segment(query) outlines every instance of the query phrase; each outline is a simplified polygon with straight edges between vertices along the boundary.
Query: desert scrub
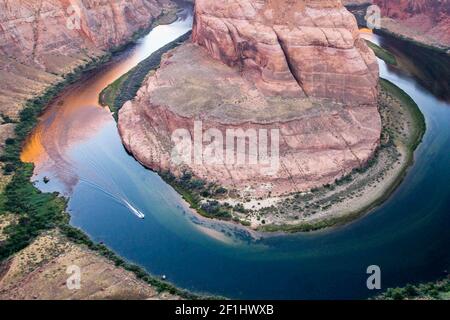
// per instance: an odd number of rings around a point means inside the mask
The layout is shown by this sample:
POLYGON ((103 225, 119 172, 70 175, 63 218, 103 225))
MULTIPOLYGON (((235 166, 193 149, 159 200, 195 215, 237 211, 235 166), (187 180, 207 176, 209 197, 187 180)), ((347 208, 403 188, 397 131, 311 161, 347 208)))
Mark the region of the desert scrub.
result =
MULTIPOLYGON (((0 195, 0 212, 10 212, 18 216, 18 222, 6 230, 9 239, 0 246, 0 261, 22 249, 42 232, 58 225, 68 223, 69 217, 65 212, 66 201, 57 194, 43 193, 35 187, 30 180, 33 173, 33 165, 24 163, 20 159, 22 147, 27 137, 31 132, 38 121, 38 117, 44 108, 64 89, 78 80, 84 75, 104 65, 111 60, 112 52, 119 52, 124 47, 116 47, 101 56, 93 57, 83 65, 79 65, 71 72, 62 76, 62 80, 46 89, 41 95, 26 102, 24 108, 19 115, 19 120, 15 122, 15 137, 8 140, 0 157, 4 174, 10 177, 10 181, 0 195)), ((171 11, 165 12, 153 23, 158 25, 167 14, 173 17, 176 7, 171 11)), ((144 32, 148 32, 148 28, 139 32, 126 44, 133 43, 144 32)), ((4 122, 13 120, 2 116, 4 122)))
POLYGON ((401 138, 405 144, 408 148, 410 152, 413 152, 418 146, 421 142, 425 133, 426 129, 426 122, 424 116, 415 102, 408 94, 398 87, 389 81, 384 79, 380 79, 380 83, 383 89, 390 93, 398 99, 402 103, 407 107, 408 114, 409 114, 414 125, 411 126, 411 131, 409 137, 403 137, 401 138))
POLYGON ((434 282, 427 283, 416 285, 409 284, 404 287, 398 288, 390 288, 386 290, 386 292, 374 298, 380 300, 450 300, 450 278, 448 277, 444 279, 434 282))
MULTIPOLYGON (((0 243, 0 263, 26 247, 40 235, 49 230, 59 229, 68 239, 77 244, 86 246, 111 260, 117 265, 132 272, 139 278, 154 286, 158 290, 175 294, 187 299, 194 299, 200 296, 177 288, 171 284, 160 280, 147 273, 143 268, 129 263, 119 257, 105 246, 101 244, 95 244, 81 231, 69 225, 70 216, 66 213, 67 200, 56 193, 44 193, 35 187, 31 181, 34 165, 30 163, 23 163, 20 158, 22 147, 26 139, 37 123, 39 116, 45 107, 66 87, 80 79, 85 74, 94 70, 111 60, 112 54, 108 53, 102 56, 94 58, 82 66, 77 67, 74 71, 63 76, 62 81, 50 87, 41 95, 26 102, 24 108, 20 113, 15 129, 15 138, 6 140, 4 151, 0 158, 4 172, 7 176, 9 181, 0 194, 0 211, 2 215, 6 213, 14 215, 15 223, 9 225, 2 232, 5 236, 5 240, 0 243)), ((2 117, 4 122, 9 120, 2 117)))
POLYGON ((214 196, 221 197, 228 191, 226 189, 215 184, 206 182, 193 176, 191 172, 187 171, 183 172, 180 177, 177 177, 168 171, 163 171, 158 173, 163 180, 174 188, 183 198, 189 205, 201 215, 208 218, 214 218, 224 220, 231 220, 232 216, 230 212, 232 207, 220 204, 218 201, 212 199, 208 200, 205 198, 214 196))
POLYGON ((203 295, 198 295, 176 287, 168 282, 160 280, 150 274, 141 267, 137 265, 128 262, 116 254, 114 252, 104 245, 95 243, 85 234, 82 231, 67 224, 64 224, 60 226, 61 233, 68 238, 72 242, 79 245, 83 245, 87 247, 91 250, 98 253, 102 256, 113 262, 117 266, 129 271, 135 274, 137 278, 142 280, 151 285, 159 292, 167 292, 174 295, 177 295, 185 299, 211 299, 215 297, 203 295))
POLYGON ((66 207, 66 200, 55 193, 43 193, 32 184, 31 179, 34 168, 33 164, 23 163, 20 158, 22 147, 27 137, 32 131, 38 120, 39 115, 47 104, 54 98, 67 86, 80 79, 82 75, 95 69, 107 62, 110 58, 109 53, 103 56, 95 58, 83 66, 78 67, 71 73, 64 76, 62 81, 50 87, 40 96, 26 102, 25 107, 19 114, 19 120, 15 127, 15 137, 6 141, 3 153, 0 158, 3 165, 3 171, 5 175, 10 176, 10 181, 5 187, 0 197, 0 211, 14 214, 17 218, 17 223, 13 224, 5 229, 6 240, 0 245, 0 261, 23 249, 40 234, 61 224, 68 223, 69 217, 65 211, 66 207))

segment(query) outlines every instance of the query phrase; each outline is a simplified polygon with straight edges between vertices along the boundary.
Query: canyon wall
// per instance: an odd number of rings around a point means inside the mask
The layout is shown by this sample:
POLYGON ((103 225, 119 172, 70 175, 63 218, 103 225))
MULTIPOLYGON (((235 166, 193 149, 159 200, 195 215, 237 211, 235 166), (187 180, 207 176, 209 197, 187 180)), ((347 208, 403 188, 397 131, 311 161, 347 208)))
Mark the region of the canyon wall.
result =
POLYGON ((90 58, 102 55, 104 51, 121 45, 130 40, 133 34, 139 30, 150 26, 151 22, 170 6, 170 0, 35 0, 0 0, 0 115, 16 118, 25 100, 41 92, 51 84, 61 80, 61 76, 70 72, 78 66, 86 63, 90 58))
POLYGON ((0 54, 13 58, 17 61, 29 65, 35 65, 50 72, 59 73, 59 69, 65 60, 72 58, 82 58, 91 53, 96 53, 100 50, 106 50, 120 45, 128 41, 135 32, 149 26, 152 20, 161 14, 163 6, 168 4, 169 0, 73 0, 37 0, 33 1, 1 0, 0 5, 0 54))
MULTIPOLYGON (((119 112, 119 130, 125 147, 145 166, 158 171, 169 171, 179 177, 185 170, 192 172, 196 177, 254 197, 278 196, 303 191, 329 183, 363 165, 372 157, 380 142, 381 122, 377 107, 378 68, 374 54, 360 38, 355 18, 342 5, 340 1, 298 1, 292 8, 292 1, 282 0, 262 1, 252 0, 207 1, 196 0, 193 40, 166 54, 159 69, 148 78, 133 101, 127 102, 119 112), (249 159, 252 154, 250 136, 245 137, 246 149, 234 150, 231 163, 223 157, 227 147, 219 145, 212 156, 214 161, 187 161, 181 164, 174 160, 174 147, 177 129, 185 130, 189 137, 200 139, 202 146, 208 151, 211 131, 217 134, 217 142, 227 135, 228 130, 240 130, 249 135, 253 132, 279 132, 279 155, 275 157, 279 165, 274 174, 266 163, 237 163, 236 158, 249 159), (196 123, 201 122, 203 128, 195 130, 196 123)), ((184 151, 188 154, 201 153, 190 145, 184 151)), ((268 137, 270 150, 277 142, 268 137)))
POLYGON ((429 16, 435 23, 439 24, 449 17, 450 11, 450 1, 446 0, 372 0, 372 2, 381 8, 383 16, 399 20, 406 20, 421 15, 429 16))
MULTIPOLYGON (((135 32, 149 27, 162 12, 168 10, 175 12, 176 9, 169 0, 0 0, 0 156, 8 138, 14 138, 16 122, 26 100, 39 95, 51 86, 64 80, 66 75, 90 60, 105 55, 106 51, 130 41, 135 32), (75 12, 69 9, 72 4, 79 7, 80 29, 76 28, 77 21, 69 20, 75 12)), ((85 299, 176 299, 180 298, 167 292, 161 292, 155 287, 137 278, 133 273, 116 266, 110 260, 80 244, 74 244, 57 230, 51 230, 43 233, 25 248, 0 264, 0 300, 85 299), (83 278, 80 290, 68 290, 65 285, 67 268, 74 264, 83 269, 83 278)), ((10 214, 2 212, 0 216, 0 246, 7 242, 8 234, 5 227, 18 224, 22 215, 10 214)), ((3 167, 4 163, 0 160, 0 197, 13 175, 4 175, 3 167)), ((36 234, 24 234, 33 238, 36 234)))
POLYGON ((175 10, 171 0, 0 0, 0 141, 3 141, 12 134, 10 119, 16 119, 26 100, 40 94, 51 85, 63 80, 64 76, 93 58, 103 55, 105 51, 123 44, 130 40, 135 32, 150 26, 152 22, 166 10, 175 10))
MULTIPOLYGON (((382 19, 381 24, 381 28, 390 32, 413 40, 419 42, 448 51, 450 48, 450 0, 370 0, 370 2, 380 7, 382 19)), ((349 3, 354 1, 348 0, 349 3)))

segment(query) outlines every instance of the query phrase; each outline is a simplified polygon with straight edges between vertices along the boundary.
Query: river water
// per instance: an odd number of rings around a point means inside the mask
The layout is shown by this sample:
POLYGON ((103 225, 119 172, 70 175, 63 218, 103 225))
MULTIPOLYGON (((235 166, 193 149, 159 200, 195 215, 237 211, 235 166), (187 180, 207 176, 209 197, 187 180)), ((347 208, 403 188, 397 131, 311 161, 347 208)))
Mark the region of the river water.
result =
MULTIPOLYGON (((71 223, 86 232, 95 241, 102 242, 126 259, 142 266, 155 276, 164 275, 177 286, 198 292, 215 294, 236 298, 336 299, 367 298, 377 293, 366 288, 367 266, 376 265, 381 267, 383 288, 414 282, 433 280, 444 275, 444 271, 450 267, 450 124, 450 106, 419 85, 413 77, 390 68, 380 61, 381 75, 405 90, 419 105, 426 118, 428 129, 424 141, 416 153, 416 161, 402 185, 388 201, 366 216, 346 226, 308 234, 260 236, 235 225, 207 220, 192 214, 176 192, 155 174, 145 169, 125 152, 120 140, 115 122, 110 112, 98 105, 98 96, 102 89, 154 51, 191 29, 192 18, 188 15, 169 26, 158 26, 134 47, 99 72, 71 87, 46 109, 23 151, 22 160, 36 163, 34 182, 42 191, 57 191, 70 197, 68 209, 71 215, 71 223), (136 212, 144 213, 145 219, 138 218, 136 212), (51 178, 48 184, 43 183, 44 176, 51 178)), ((371 35, 373 41, 382 42, 382 38, 371 35)))

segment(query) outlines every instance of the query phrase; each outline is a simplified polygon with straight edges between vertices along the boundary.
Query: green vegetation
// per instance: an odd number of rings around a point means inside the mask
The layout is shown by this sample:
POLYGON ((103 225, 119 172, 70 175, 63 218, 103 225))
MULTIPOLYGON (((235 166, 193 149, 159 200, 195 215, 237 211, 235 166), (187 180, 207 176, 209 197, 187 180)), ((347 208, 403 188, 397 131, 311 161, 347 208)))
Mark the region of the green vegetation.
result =
MULTIPOLYGON (((215 185, 209 185, 205 182, 194 178, 191 173, 185 172, 179 179, 168 172, 160 172, 160 176, 176 190, 197 212, 205 217, 236 221, 248 225, 249 223, 240 220, 236 214, 242 214, 251 213, 251 210, 245 210, 242 204, 232 207, 213 199, 221 198, 227 191, 215 185)), ((101 97, 102 103, 109 105, 115 113, 127 100, 132 99, 148 73, 158 67, 163 53, 178 45, 186 35, 154 54, 135 68, 104 90, 101 97)), ((280 225, 264 225, 260 227, 260 231, 273 232, 277 231, 292 232, 304 232, 317 230, 329 227, 348 223, 380 204, 391 194, 402 180, 408 166, 405 166, 404 171, 399 177, 395 184, 389 187, 385 196, 374 203, 369 204, 364 208, 355 212, 350 212, 342 216, 307 223, 280 225)), ((411 115, 413 122, 411 133, 406 144, 410 154, 410 162, 413 162, 413 153, 421 141, 425 130, 425 123, 424 118, 414 101, 404 92, 388 81, 382 80, 381 84, 382 88, 400 101, 411 115)), ((374 158, 367 162, 363 167, 355 169, 352 173, 340 179, 336 180, 334 184, 324 186, 313 191, 313 199, 320 192, 333 190, 339 186, 349 184, 353 181, 354 175, 364 174, 376 164, 380 148, 374 158)), ((399 155, 395 150, 394 141, 388 138, 397 135, 397 125, 389 123, 395 129, 386 131, 382 134, 387 137, 381 147, 394 149, 391 156, 394 162, 398 160, 399 155)), ((331 197, 315 204, 312 198, 308 208, 312 213, 330 208, 335 201, 342 201, 341 197, 331 197)), ((275 210, 275 208, 267 208, 267 210, 275 210)), ((391 54, 390 59, 396 59, 391 54)), ((264 208, 260 213, 264 213, 264 208)))
POLYGON ((26 103, 26 107, 20 114, 20 120, 15 129, 15 139, 9 139, 5 146, 4 153, 0 158, 4 165, 4 173, 13 177, 0 196, 0 214, 11 213, 17 215, 19 222, 9 225, 4 232, 7 236, 6 240, 0 244, 0 262, 28 246, 33 240, 44 232, 58 227, 72 242, 84 245, 113 261, 116 265, 132 272, 139 278, 154 286, 159 292, 166 291, 188 299, 198 298, 198 296, 177 288, 169 283, 157 279, 138 266, 126 262, 103 245, 95 244, 81 231, 69 225, 70 216, 65 212, 67 201, 56 193, 43 193, 32 184, 31 179, 34 168, 33 164, 23 163, 20 159, 21 148, 26 138, 36 124, 38 116, 45 106, 62 90, 68 85, 79 79, 83 73, 88 72, 107 62, 111 56, 107 55, 102 58, 94 60, 83 68, 79 68, 72 74, 66 76, 64 81, 50 88, 41 96, 26 103))
POLYGON ((353 213, 347 215, 320 220, 312 222, 298 224, 288 225, 265 225, 261 226, 258 230, 264 232, 283 232, 287 233, 310 232, 315 231, 327 228, 334 227, 346 224, 358 218, 362 214, 358 213, 353 213))
POLYGON ((396 66, 397 65, 397 61, 396 57, 387 50, 377 45, 370 41, 366 41, 367 45, 373 50, 376 56, 384 61, 389 64, 392 65, 396 66))
POLYGON ((227 192, 227 190, 212 183, 207 184, 205 181, 197 179, 190 172, 186 171, 179 178, 175 176, 170 172, 165 171, 158 174, 162 177, 162 179, 172 186, 178 193, 182 195, 183 199, 190 204, 191 208, 196 210, 200 214, 205 217, 226 220, 231 220, 232 217, 231 212, 231 207, 222 205, 217 201, 210 201, 202 202, 204 197, 221 196, 227 192))
POLYGON ((383 89, 390 93, 406 106, 414 124, 411 128, 409 136, 404 142, 408 148, 412 154, 422 141, 424 135, 426 130, 426 122, 424 116, 415 102, 408 94, 391 82, 384 79, 380 79, 380 83, 383 89))
POLYGON ((227 203, 222 203, 214 199, 226 197, 230 191, 214 183, 208 183, 202 180, 195 178, 191 172, 184 171, 181 177, 177 177, 168 171, 163 171, 158 173, 163 180, 174 188, 190 206, 191 208, 204 217, 212 219, 216 219, 228 221, 233 221, 241 224, 245 226, 250 226, 250 223, 233 216, 234 212, 246 213, 247 211, 242 204, 239 204, 234 207, 227 203))
POLYGON ((450 300, 450 278, 448 277, 444 279, 439 281, 416 285, 409 284, 404 287, 400 288, 390 288, 384 293, 374 298, 380 300, 446 300, 450 300))
MULTIPOLYGON (((309 194, 295 196, 293 202, 293 209, 310 211, 312 215, 318 211, 328 209, 335 203, 341 201, 350 194, 357 194, 353 190, 347 190, 341 191, 337 194, 326 195, 339 187, 352 184, 356 177, 365 174, 380 162, 379 157, 381 152, 388 156, 390 162, 395 163, 399 158, 398 145, 407 151, 407 159, 398 177, 386 190, 385 194, 380 198, 357 211, 351 211, 343 215, 301 223, 280 225, 262 223, 258 230, 265 232, 285 232, 289 233, 308 232, 346 224, 356 219, 385 201, 402 181, 414 159, 414 152, 422 140, 426 127, 424 116, 414 101, 402 90, 383 78, 380 83, 383 94, 387 96, 388 102, 381 103, 380 107, 383 119, 383 126, 382 143, 375 156, 360 168, 355 168, 350 174, 338 179, 333 183, 312 190, 309 194)), ((226 193, 233 193, 213 184, 208 184, 204 181, 196 179, 191 173, 185 172, 179 179, 169 172, 160 172, 160 176, 168 183, 200 214, 206 217, 227 220, 232 220, 248 226, 250 224, 239 219, 238 215, 253 213, 252 209, 247 211, 241 203, 233 207, 213 199, 223 198, 226 193)), ((277 208, 272 207, 259 210, 262 215, 275 211, 277 208)), ((378 173, 370 182, 376 181, 381 177, 378 173)), ((364 185, 369 182, 363 180, 364 185)))
POLYGON ((36 237, 46 230, 51 229, 62 223, 67 223, 69 218, 65 213, 66 203, 65 199, 58 197, 56 194, 42 193, 29 182, 33 172, 33 166, 30 164, 21 164, 16 170, 11 182, 7 186, 3 195, 2 212, 7 212, 15 214, 19 217, 18 223, 10 225, 5 231, 8 237, 0 246, 0 261, 24 248, 36 237))
POLYGON ((187 40, 190 36, 191 32, 189 32, 156 51, 147 58, 141 62, 135 67, 104 89, 100 95, 100 104, 104 106, 108 106, 114 114, 117 121, 118 112, 125 102, 131 100, 135 97, 137 92, 148 75, 151 71, 159 68, 162 56, 167 52, 175 48, 187 40))
MULTIPOLYGON (((148 75, 152 71, 159 68, 162 56, 167 52, 177 47, 189 39, 191 32, 187 33, 156 51, 123 76, 118 79, 103 90, 100 96, 100 104, 109 107, 117 120, 118 112, 125 102, 134 98, 137 92, 148 75)), ((176 190, 191 207, 204 217, 226 220, 232 220, 232 206, 223 205, 215 200, 204 201, 205 198, 212 197, 220 197, 224 195, 229 191, 224 188, 213 184, 208 184, 204 181, 197 179, 189 172, 184 172, 179 178, 174 176, 172 173, 165 171, 158 174, 176 190)))
POLYGON ((4 151, 0 159, 3 164, 4 174, 13 176, 0 197, 0 213, 8 212, 18 216, 18 223, 13 224, 6 228, 7 240, 0 245, 0 261, 5 259, 24 248, 39 235, 44 231, 54 228, 61 224, 68 223, 69 218, 65 211, 67 201, 56 194, 43 193, 30 182, 33 172, 33 165, 24 163, 19 159, 23 143, 37 122, 37 118, 43 109, 62 89, 80 78, 83 73, 88 72, 103 64, 111 58, 108 54, 99 58, 95 58, 84 66, 76 68, 73 73, 66 75, 63 81, 47 89, 43 95, 27 102, 20 114, 20 119, 15 128, 15 138, 6 140, 4 151))
POLYGON ((4 114, 0 114, 0 119, 3 121, 1 122, 5 124, 10 123, 15 123, 15 121, 9 117, 10 116, 4 114))

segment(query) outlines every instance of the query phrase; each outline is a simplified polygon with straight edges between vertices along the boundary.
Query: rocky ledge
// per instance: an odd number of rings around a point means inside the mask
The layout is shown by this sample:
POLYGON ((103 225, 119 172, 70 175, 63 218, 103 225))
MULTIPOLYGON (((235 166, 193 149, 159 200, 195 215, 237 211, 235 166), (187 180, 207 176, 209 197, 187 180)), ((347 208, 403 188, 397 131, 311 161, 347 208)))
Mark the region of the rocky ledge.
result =
POLYGON ((134 100, 125 104, 119 113, 119 129, 125 146, 141 163, 154 170, 180 176, 187 171, 200 179, 252 197, 287 194, 311 189, 332 182, 366 163, 372 158, 380 142, 381 122, 376 103, 377 97, 378 67, 373 53, 360 38, 355 19, 342 5, 340 1, 313 1, 297 2, 299 8, 289 9, 287 1, 259 1, 239 0, 224 2, 197 0, 193 42, 187 43, 165 55, 159 69, 149 77, 134 100), (183 164, 174 155, 177 132, 187 133, 193 140, 200 139, 200 144, 191 143, 185 151, 183 164), (244 150, 238 150, 239 140, 226 147, 229 130, 240 130, 244 133, 244 150), (261 155, 262 148, 251 148, 257 134, 259 142, 267 142, 265 157, 261 155), (225 156, 232 146, 231 157, 225 156), (219 143, 223 137, 224 147, 219 143), (207 152, 210 160, 205 162, 207 152))
POLYGON ((380 7, 382 16, 381 25, 383 30, 401 37, 449 52, 450 50, 450 0, 399 0, 393 1, 389 0, 371 0, 380 7))
MULTIPOLYGON (((27 1, 23 0, 0 0, 0 127, 10 119, 17 120, 27 100, 45 93, 46 89, 55 84, 64 82, 69 76, 90 62, 97 61, 101 62, 109 50, 117 48, 132 40, 132 36, 140 30, 150 27, 153 22, 165 12, 176 10, 172 0, 82 0, 78 1, 56 0, 27 1)), ((0 128, 0 141, 5 140, 0 128)))

